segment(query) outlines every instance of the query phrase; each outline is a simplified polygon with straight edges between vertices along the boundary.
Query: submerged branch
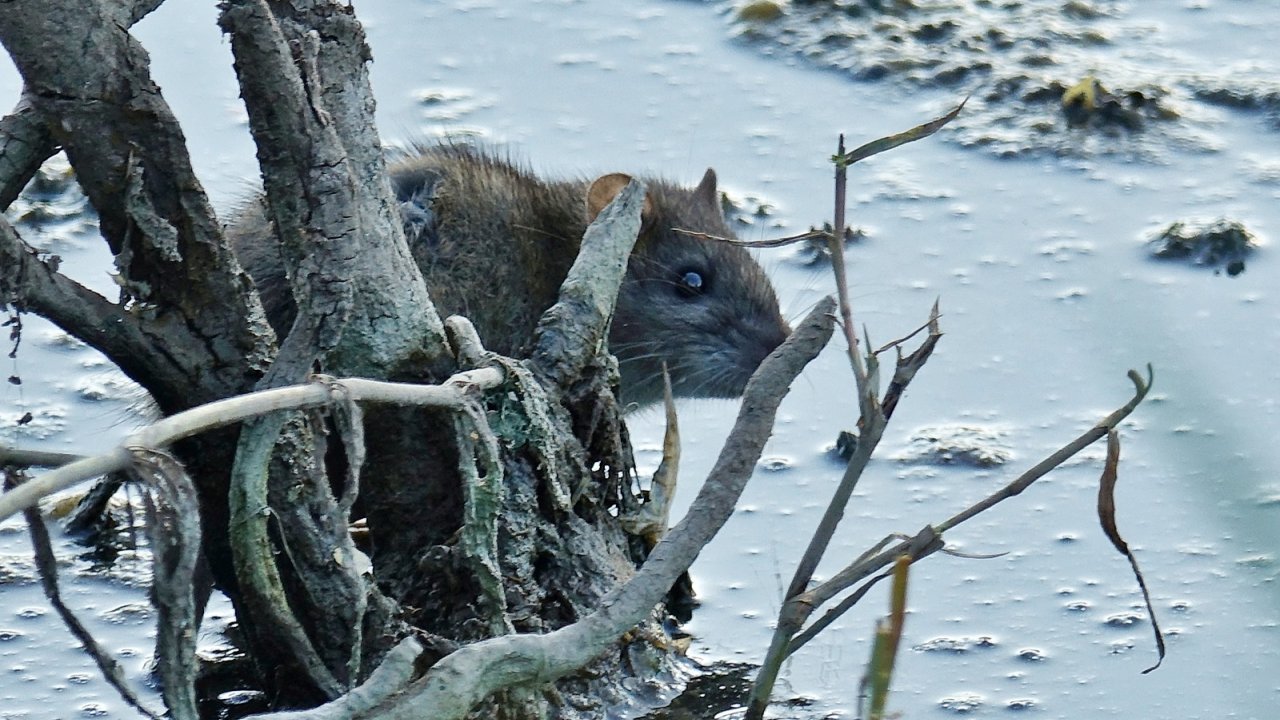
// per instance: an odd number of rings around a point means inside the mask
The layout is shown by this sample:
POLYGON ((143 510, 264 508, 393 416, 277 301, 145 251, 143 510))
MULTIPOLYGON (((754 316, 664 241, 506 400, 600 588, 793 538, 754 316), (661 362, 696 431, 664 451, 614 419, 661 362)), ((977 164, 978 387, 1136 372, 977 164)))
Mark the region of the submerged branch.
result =
MULTIPOLYGON (((38 510, 34 508, 26 508, 25 512, 37 568, 45 595, 71 633, 82 645, 86 652, 93 660, 106 680, 120 695, 126 703, 151 720, 160 720, 160 716, 147 708, 135 692, 129 687, 122 668, 112 657, 110 652, 99 644, 88 630, 62 600, 57 574, 57 565, 47 528, 38 510)), ((20 476, 7 470, 5 486, 9 493, 26 485, 26 482, 15 485, 20 476)))

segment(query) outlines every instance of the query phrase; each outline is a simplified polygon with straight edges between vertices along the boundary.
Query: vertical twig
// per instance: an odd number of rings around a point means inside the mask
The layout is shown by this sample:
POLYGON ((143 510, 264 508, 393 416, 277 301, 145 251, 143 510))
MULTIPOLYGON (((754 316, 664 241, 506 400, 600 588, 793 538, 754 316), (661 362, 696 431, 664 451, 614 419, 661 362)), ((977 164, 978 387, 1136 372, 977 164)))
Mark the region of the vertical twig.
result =
MULTIPOLYGON (((900 133, 875 140, 846 153, 843 133, 839 137, 836 155, 831 158, 835 166, 833 228, 828 240, 837 288, 841 322, 855 379, 860 411, 857 442, 844 474, 798 566, 787 591, 770 646, 749 696, 745 720, 762 720, 782 663, 789 654, 792 640, 816 608, 804 602, 804 594, 844 514, 851 495, 887 425, 887 418, 878 399, 878 359, 874 353, 868 353, 864 360, 859 347, 851 306, 843 250, 848 167, 861 159, 931 135, 955 117, 963 106, 964 102, 944 116, 900 133)), ((921 365, 931 352, 938 333, 932 332, 925 349, 905 360, 900 357, 895 378, 903 390, 919 366, 904 369, 904 363, 916 359, 921 365)), ((935 322, 930 330, 937 331, 935 322)))
POLYGON ((850 363, 854 373, 861 414, 864 419, 871 414, 869 405, 874 401, 874 390, 868 392, 867 383, 868 377, 859 348, 848 289, 847 273, 843 250, 846 219, 847 185, 847 170, 850 163, 846 158, 844 135, 839 135, 837 153, 833 158, 835 169, 835 185, 833 233, 828 239, 837 291, 842 330, 846 340, 850 363))
POLYGON ((891 604, 889 616, 878 621, 872 660, 863 684, 869 687, 870 705, 868 720, 883 720, 892 676, 905 622, 907 583, 911 558, 906 555, 898 556, 892 573, 893 579, 891 594, 891 604))

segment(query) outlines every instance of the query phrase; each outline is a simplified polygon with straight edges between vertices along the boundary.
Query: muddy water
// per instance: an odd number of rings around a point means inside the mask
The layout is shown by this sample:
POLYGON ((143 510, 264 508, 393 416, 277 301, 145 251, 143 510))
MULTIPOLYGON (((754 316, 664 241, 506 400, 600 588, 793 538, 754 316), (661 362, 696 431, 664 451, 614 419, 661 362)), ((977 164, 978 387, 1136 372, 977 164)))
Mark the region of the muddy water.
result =
MULTIPOLYGON (((916 568, 893 708, 912 718, 1034 709, 1037 717, 1272 717, 1280 699, 1280 593, 1275 589, 1280 533, 1280 454, 1275 449, 1280 341, 1273 240, 1280 228, 1280 178, 1270 41, 1280 8, 1257 2, 1121 3, 884 3, 884 17, 841 19, 852 28, 806 45, 812 26, 835 22, 815 4, 798 4, 773 26, 749 28, 726 7, 688 3, 397 2, 358 7, 369 28, 384 137, 400 140, 437 134, 475 134, 552 174, 654 171, 691 182, 713 165, 730 193, 771 205, 772 213, 740 229, 747 239, 796 232, 831 216, 829 154, 840 131, 854 144, 911 126, 974 94, 959 129, 860 164, 851 175, 850 221, 868 235, 848 252, 857 316, 877 344, 910 333, 940 298, 946 337, 908 394, 848 512, 825 575, 889 532, 915 532, 993 491, 1128 398, 1127 368, 1155 365, 1154 396, 1126 423, 1118 504, 1121 530, 1138 553, 1169 641, 1169 658, 1157 672, 1146 611, 1124 561, 1112 553, 1091 516, 1101 448, 1091 450, 1026 493, 947 536, 956 549, 996 559, 932 558, 916 568), (1148 258, 1143 241, 1172 221, 1239 220, 1263 242, 1238 276, 1148 258), (1070 87, 1091 74, 1110 93, 1143 92, 1163 113, 1146 117, 1138 133, 1103 125, 1073 129, 1036 88, 1070 87), (960 42, 995 28, 1013 43, 1005 49, 960 42), (951 455, 930 452, 938 436, 953 440, 951 455), (896 32, 911 41, 878 42, 896 32)), ((840 347, 833 346, 805 374, 784 407, 778 431, 735 517, 693 569, 703 605, 689 628, 698 660, 759 661, 792 568, 841 471, 827 449, 856 412, 840 347)), ((138 28, 164 91, 185 126, 197 168, 219 207, 228 207, 253 178, 253 151, 237 106, 228 50, 213 24, 214 10, 166 7, 138 28)), ((0 717, 127 716, 31 584, 23 538, 12 521, 0 528, 0 717)), ((83 389, 118 386, 96 356, 31 319, 13 370, 25 384, 5 387, 0 413, 33 412, 36 427, 15 438, 34 447, 87 452, 102 449, 132 422, 117 394, 83 389)), ((874 590, 864 603, 791 661, 780 693, 813 701, 785 714, 803 717, 852 716, 869 629, 886 600, 874 590)), ((130 572, 104 575, 70 561, 72 597, 142 688, 151 628, 144 603, 130 572)), ((734 413, 733 403, 685 403, 684 503, 709 467, 734 413)), ((793 316, 831 290, 831 279, 787 250, 762 254, 793 316)), ((86 229, 70 222, 51 235, 71 274, 107 293, 109 260, 86 229)), ((655 467, 660 435, 655 415, 632 423, 644 466, 655 467)), ((16 80, 7 72, 0 89, 16 98, 16 80)))

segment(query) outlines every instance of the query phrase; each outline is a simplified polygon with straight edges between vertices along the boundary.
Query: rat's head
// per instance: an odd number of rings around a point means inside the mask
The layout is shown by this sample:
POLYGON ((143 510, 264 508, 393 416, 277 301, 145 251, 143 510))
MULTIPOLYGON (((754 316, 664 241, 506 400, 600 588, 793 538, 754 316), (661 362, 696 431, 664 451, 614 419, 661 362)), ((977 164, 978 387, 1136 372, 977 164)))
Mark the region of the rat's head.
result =
MULTIPOLYGON (((662 363, 666 361, 675 395, 689 397, 739 397, 759 363, 791 332, 780 313, 774 289, 762 269, 745 249, 714 238, 734 238, 724 220, 714 171, 708 169, 699 185, 694 190, 659 181, 645 180, 648 190, 642 215, 642 227, 620 291, 609 339, 610 350, 616 355, 627 392, 622 401, 644 405, 662 399, 662 363)), ((631 180, 627 175, 615 174, 598 178, 587 195, 592 218, 631 180)))

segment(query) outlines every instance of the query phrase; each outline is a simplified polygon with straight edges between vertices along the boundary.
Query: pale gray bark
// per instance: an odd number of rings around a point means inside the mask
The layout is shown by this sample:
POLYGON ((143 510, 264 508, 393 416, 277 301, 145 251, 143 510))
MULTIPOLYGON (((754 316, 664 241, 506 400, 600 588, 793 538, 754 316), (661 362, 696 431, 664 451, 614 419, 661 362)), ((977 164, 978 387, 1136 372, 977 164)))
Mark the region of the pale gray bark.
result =
POLYGON ((425 356, 430 363, 444 359, 444 330, 405 242, 373 121, 373 102, 364 63, 368 55, 362 31, 349 10, 330 2, 267 3, 263 0, 231 0, 224 4, 220 24, 230 37, 252 131, 257 142, 269 214, 275 225, 300 313, 273 371, 281 383, 296 382, 315 356, 335 353, 328 364, 343 374, 381 377, 413 356, 425 356))
POLYGON ((627 266, 627 261, 640 230, 641 212, 645 197, 643 183, 633 179, 588 228, 581 250, 561 288, 558 302, 543 315, 535 336, 534 351, 529 363, 535 373, 546 380, 549 387, 563 386, 580 374, 582 370, 598 353, 605 339, 608 325, 627 266))

